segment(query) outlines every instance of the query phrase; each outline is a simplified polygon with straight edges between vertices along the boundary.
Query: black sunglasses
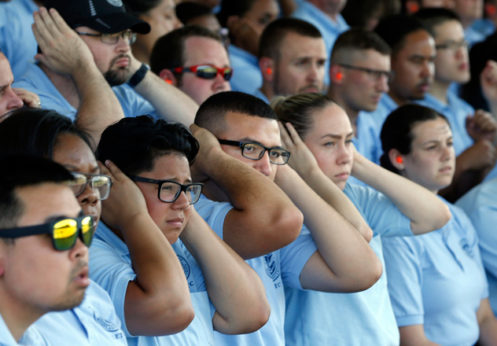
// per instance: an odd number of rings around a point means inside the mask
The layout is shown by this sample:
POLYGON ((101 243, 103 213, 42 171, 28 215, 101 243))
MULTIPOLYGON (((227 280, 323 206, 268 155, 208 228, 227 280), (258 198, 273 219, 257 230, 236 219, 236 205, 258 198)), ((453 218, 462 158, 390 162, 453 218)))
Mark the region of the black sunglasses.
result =
POLYGON ((80 216, 76 218, 64 217, 57 218, 50 222, 44 224, 29 226, 4 229, 0 229, 0 238, 16 238, 34 235, 45 234, 50 234, 52 239, 53 246, 56 250, 61 251, 69 250, 75 246, 78 235, 84 244, 88 247, 91 245, 96 226, 93 216, 80 216))

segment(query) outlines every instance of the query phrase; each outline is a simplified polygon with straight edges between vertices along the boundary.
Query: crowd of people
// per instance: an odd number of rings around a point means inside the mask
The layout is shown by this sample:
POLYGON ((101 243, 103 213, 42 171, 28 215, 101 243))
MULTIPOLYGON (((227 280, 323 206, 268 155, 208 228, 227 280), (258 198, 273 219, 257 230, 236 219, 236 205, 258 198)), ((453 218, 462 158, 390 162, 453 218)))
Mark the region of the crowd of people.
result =
POLYGON ((497 219, 497 3, 492 0, 2 0, 0 8, 0 345, 224 345, 229 346, 382 345, 497 345, 497 233, 493 227, 497 219))

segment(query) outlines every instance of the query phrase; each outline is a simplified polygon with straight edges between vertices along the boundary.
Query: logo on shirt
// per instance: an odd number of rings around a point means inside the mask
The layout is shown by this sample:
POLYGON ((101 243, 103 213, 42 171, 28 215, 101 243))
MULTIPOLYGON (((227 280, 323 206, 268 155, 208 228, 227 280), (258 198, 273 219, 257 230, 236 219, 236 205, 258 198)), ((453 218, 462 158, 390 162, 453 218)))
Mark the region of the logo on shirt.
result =
POLYGON ((280 270, 278 265, 276 256, 272 253, 265 255, 264 257, 266 264, 266 273, 273 281, 274 282, 279 278, 280 274, 280 270))

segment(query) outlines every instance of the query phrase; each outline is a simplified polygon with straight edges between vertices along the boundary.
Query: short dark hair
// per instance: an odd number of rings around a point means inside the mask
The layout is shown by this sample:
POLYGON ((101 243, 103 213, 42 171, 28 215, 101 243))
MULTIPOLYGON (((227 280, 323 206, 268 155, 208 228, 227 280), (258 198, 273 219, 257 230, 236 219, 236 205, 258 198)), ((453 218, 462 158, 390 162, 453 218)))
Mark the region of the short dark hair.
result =
POLYGON ((219 21, 222 27, 227 27, 227 21, 230 16, 237 16, 241 17, 247 12, 251 9, 256 0, 235 0, 237 1, 229 0, 221 0, 220 9, 217 15, 219 21))
POLYGON ((177 123, 168 123, 163 119, 155 120, 150 116, 143 115, 138 117, 124 118, 107 128, 103 133, 96 152, 97 157, 100 161, 111 160, 128 176, 135 175, 145 171, 150 171, 154 168, 155 158, 172 153, 179 153, 183 155, 192 163, 199 149, 199 143, 184 125, 177 123))
POLYGON ((85 132, 81 130, 68 118, 52 110, 27 108, 21 108, 11 113, 11 115, 0 124, 0 154, 26 154, 39 156, 52 159, 54 148, 57 144, 61 134, 71 134, 81 138, 91 149, 93 143, 85 132))
POLYGON ((380 159, 381 166, 395 173, 400 173, 392 164, 389 158, 389 153, 391 149, 396 149, 402 154, 406 155, 410 153, 413 139, 412 129, 419 123, 440 118, 443 119, 450 125, 446 117, 431 108, 415 104, 406 104, 398 108, 389 114, 383 125, 380 136, 383 153, 380 159))
POLYGON ((397 54, 403 47, 407 36, 412 33, 421 30, 426 30, 420 21, 416 17, 400 14, 386 17, 380 20, 374 31, 390 46, 393 55, 397 54))
POLYGON ((175 8, 177 18, 184 24, 187 25, 190 20, 194 18, 209 15, 214 15, 211 8, 203 4, 189 1, 184 1, 177 4, 175 8))
POLYGON ((234 91, 227 91, 214 94, 201 104, 196 114, 195 121, 194 123, 211 131, 215 130, 218 131, 225 125, 224 118, 227 112, 238 112, 248 115, 277 120, 277 116, 269 105, 259 98, 245 93, 234 91))
MULTIPOLYGON (((150 58, 150 65, 153 72, 159 74, 164 69, 174 70, 174 68, 183 66, 185 59, 184 45, 186 40, 191 37, 200 37, 212 39, 219 42, 223 46, 223 42, 221 36, 204 27, 193 25, 188 25, 174 30, 159 38, 154 45, 150 58)), ((182 75, 171 71, 178 76, 182 75)))
POLYGON ((63 183, 73 179, 72 174, 62 166, 50 160, 36 156, 26 155, 0 155, 0 187, 0 228, 4 228, 15 227, 24 210, 24 206, 22 202, 18 197, 16 193, 16 189, 24 187, 46 183, 63 183))
POLYGON ((259 58, 264 57, 269 57, 275 59, 279 57, 280 46, 285 37, 289 33, 295 33, 302 36, 313 38, 323 38, 320 32, 313 24, 296 18, 280 18, 273 21, 266 27, 261 35, 258 54, 259 58))
MULTIPOLYGON (((345 53, 347 56, 349 51, 367 50, 371 49, 383 55, 390 55, 391 50, 388 44, 376 33, 362 28, 352 28, 340 34, 334 44, 331 54, 331 61, 335 63, 337 58, 341 59, 340 55, 345 53)), ((346 61, 340 61, 343 63, 346 61)))
POLYGON ((307 133, 313 124, 313 112, 320 110, 329 105, 336 104, 329 96, 318 93, 304 93, 286 97, 279 96, 272 101, 272 106, 280 121, 284 123, 290 122, 298 133, 301 138, 305 138, 307 133))
POLYGON ((158 6, 163 1, 161 0, 123 0, 126 9, 137 16, 139 16, 143 14, 145 14, 152 9, 158 6))
POLYGON ((435 38, 435 27, 447 21, 456 21, 461 23, 460 17, 454 12, 448 9, 444 8, 423 8, 418 11, 413 15, 418 19, 419 19, 429 33, 435 38))

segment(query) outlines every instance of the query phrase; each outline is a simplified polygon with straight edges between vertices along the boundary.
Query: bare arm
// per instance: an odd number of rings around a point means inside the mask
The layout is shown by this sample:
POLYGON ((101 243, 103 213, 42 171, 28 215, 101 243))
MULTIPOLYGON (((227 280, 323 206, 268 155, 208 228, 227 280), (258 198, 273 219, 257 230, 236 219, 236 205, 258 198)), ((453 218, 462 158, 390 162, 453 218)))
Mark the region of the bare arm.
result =
POLYGON ((488 298, 482 300, 479 308, 477 312, 477 316, 480 329, 479 345, 497 345, 497 320, 491 308, 488 298))
POLYGON ((134 335, 161 335, 179 332, 187 327, 193 318, 194 314, 190 299, 190 294, 184 273, 175 253, 166 238, 149 215, 143 196, 137 186, 128 178, 111 162, 107 162, 108 172, 112 177, 113 185, 109 199, 103 202, 103 219, 105 223, 117 231, 125 242, 129 250, 133 268, 136 274, 136 279, 128 284, 125 299, 124 309, 127 329, 134 335))
POLYGON ((302 226, 302 214, 280 188, 266 177, 252 168, 225 153, 221 148, 216 138, 208 131, 195 125, 191 125, 192 131, 200 143, 200 150, 191 172, 207 179, 205 192, 208 197, 219 200, 219 196, 215 196, 215 191, 219 191, 225 195, 234 207, 227 215, 224 225, 223 240, 243 258, 251 258, 260 256, 276 250, 288 244, 297 237, 302 226))
POLYGON ((354 162, 352 173, 355 177, 364 182, 385 195, 398 207, 400 211, 410 219, 411 225, 411 229, 414 234, 420 234, 432 231, 441 228, 450 220, 451 214, 448 207, 433 193, 421 186, 397 174, 391 172, 379 166, 368 160, 355 150, 354 157, 354 162))
POLYGON ((124 116, 121 106, 114 93, 94 62, 92 54, 87 46, 75 32, 65 22, 55 9, 46 10, 42 6, 39 11, 34 13, 33 32, 40 48, 43 53, 35 56, 41 63, 57 73, 72 76, 79 93, 80 103, 76 120, 76 125, 91 135, 96 146, 104 129, 111 124, 119 120, 124 116))
POLYGON ((310 188, 293 169, 287 166, 280 166, 276 178, 276 183, 285 191, 304 214, 305 224, 311 233, 318 250, 305 265, 300 278, 302 286, 307 289, 335 292, 345 292, 365 290, 376 282, 382 273, 381 263, 374 252, 359 232, 333 208, 310 188))
POLYGON ((311 152, 290 123, 288 123, 284 126, 280 124, 282 142, 287 149, 291 152, 291 155, 289 163, 292 168, 296 170, 303 179, 314 191, 337 211, 360 232, 365 239, 369 242, 373 236, 373 232, 358 210, 350 200, 331 179, 326 176, 320 168, 316 160, 311 152))
MULTIPOLYGON (((146 74, 144 78, 134 89, 138 94, 151 103, 159 115, 169 122, 178 122, 188 126, 192 125, 198 107, 197 103, 186 94, 177 88, 164 82, 162 79, 149 70, 146 74)), ((140 68, 141 62, 134 58, 130 52, 131 60, 131 72, 130 77, 140 68)))
POLYGON ((425 334, 423 325, 411 325, 409 326, 399 327, 400 339, 400 346, 436 346, 437 344, 429 340, 428 339, 425 334))
POLYGON ((265 289, 260 279, 253 269, 215 234, 201 217, 193 210, 192 216, 181 236, 182 240, 202 268, 209 296, 216 309, 213 319, 214 330, 228 334, 235 334, 252 332, 263 326, 269 318, 270 308, 265 295, 265 289))

